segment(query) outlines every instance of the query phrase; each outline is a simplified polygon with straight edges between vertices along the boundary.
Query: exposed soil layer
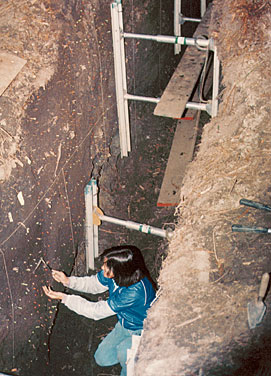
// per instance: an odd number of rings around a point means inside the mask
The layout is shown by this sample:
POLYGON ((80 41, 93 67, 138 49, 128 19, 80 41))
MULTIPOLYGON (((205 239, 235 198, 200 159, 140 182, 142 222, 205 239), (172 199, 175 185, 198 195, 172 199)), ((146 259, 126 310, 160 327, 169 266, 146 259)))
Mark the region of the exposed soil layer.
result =
MULTIPOLYGON (((114 320, 110 319, 96 323, 76 315, 42 295, 40 286, 51 283, 54 289, 60 288, 40 261, 42 256, 52 267, 78 275, 85 275, 84 246, 84 187, 92 175, 98 179, 100 208, 108 215, 161 227, 174 221, 174 208, 157 208, 156 204, 175 127, 175 121, 152 117, 153 105, 131 103, 130 112, 133 149, 129 158, 120 160, 113 72, 112 42, 110 30, 110 1, 57 0, 40 2, 26 0, 16 3, 1 4, 1 40, 5 49, 26 59, 28 63, 0 99, 1 113, 0 166, 5 172, 1 188, 0 266, 1 298, 0 358, 1 370, 21 376, 48 375, 119 375, 119 365, 106 370, 97 367, 93 361, 93 354, 100 340, 114 326, 114 320)), ((132 243, 142 249, 152 275, 158 278, 160 286, 159 299, 151 309, 145 325, 136 372, 139 376, 146 375, 267 375, 269 371, 270 333, 270 309, 261 325, 251 332, 247 325, 247 303, 256 297, 261 273, 270 271, 270 242, 265 234, 231 233, 232 223, 270 225, 270 213, 240 207, 239 201, 242 197, 270 204, 270 143, 270 14, 270 3, 265 1, 215 0, 212 31, 218 45, 222 66, 224 88, 219 116, 205 126, 196 158, 190 166, 185 179, 177 212, 179 220, 169 250, 164 240, 103 223, 100 229, 100 250, 115 244, 132 243)), ((128 41, 126 45, 127 59, 128 91, 134 95, 160 96, 177 62, 172 46, 158 45, 153 43, 128 41)), ((135 1, 123 4, 126 31, 156 34, 172 34, 173 1, 135 1)), ((270 293, 265 300, 269 309, 270 293)))
MULTIPOLYGON (((152 110, 151 105, 142 109, 142 119, 139 115, 139 107, 137 122, 142 125, 149 124, 143 137, 138 140, 138 144, 129 159, 119 160, 107 170, 105 174, 101 176, 100 186, 100 208, 106 207, 106 215, 152 225, 160 228, 167 224, 171 225, 173 221, 174 208, 157 208, 156 204, 171 143, 174 133, 175 121, 156 118, 151 114, 152 110)), ((44 375, 91 375, 108 374, 117 375, 121 372, 119 366, 103 369, 97 366, 93 360, 93 354, 102 337, 108 333, 115 324, 116 318, 110 318, 97 322, 79 316, 60 305, 48 344, 49 358, 37 355, 37 360, 30 363, 29 369, 21 372, 31 375, 38 371, 42 360, 44 375)), ((153 276, 157 278, 162 258, 166 256, 166 247, 167 241, 161 238, 136 232, 117 226, 103 223, 99 229, 100 237, 99 246, 101 250, 114 244, 134 244, 142 250, 147 264, 153 276)), ((83 239, 74 268, 75 275, 85 275, 85 258, 83 239)), ((96 296, 85 296, 96 301, 96 296)))
POLYGON ((270 375, 270 294, 266 296, 267 314, 255 329, 249 329, 247 303, 256 299, 261 278, 264 272, 270 273, 270 242, 268 234, 248 232, 232 232, 232 224, 270 228, 270 212, 240 205, 240 199, 245 198, 270 205, 270 153, 270 44, 270 4, 263 1, 234 1, 224 2, 218 0, 214 2, 212 32, 217 44, 222 66, 224 89, 222 93, 219 115, 204 127, 200 145, 196 157, 188 168, 181 192, 180 202, 177 212, 179 219, 174 238, 169 246, 169 254, 162 267, 159 278, 161 294, 159 299, 149 312, 148 320, 141 344, 136 374, 141 375, 199 375, 270 375))
MULTIPOLYGON (((160 227, 167 222, 172 222, 173 209, 156 209, 156 202, 175 127, 174 121, 152 117, 153 105, 131 104, 132 152, 128 159, 120 159, 114 90, 112 43, 110 28, 110 2, 57 1, 40 3, 25 0, 17 4, 1 4, 1 26, 6 36, 3 46, 8 52, 15 53, 27 60, 27 64, 1 98, 1 125, 3 129, 1 143, 1 167, 6 171, 1 186, 1 278, 1 330, 0 365, 2 371, 25 376, 39 375, 97 374, 103 371, 96 368, 92 356, 101 336, 105 334, 113 324, 110 319, 99 324, 77 317, 41 294, 42 284, 52 284, 52 288, 60 288, 52 280, 50 272, 41 261, 41 256, 51 267, 79 275, 85 274, 84 241, 84 188, 91 176, 97 177, 100 189, 100 206, 106 214, 160 227)), ((178 59, 172 55, 172 46, 157 49, 154 45, 127 43, 128 89, 139 94, 156 96, 160 94, 178 59), (149 72, 153 66, 157 67, 151 76, 149 72), (143 68, 140 56, 146 59, 143 68), (167 58, 170 50, 172 60, 167 58)), ((135 2, 124 8, 127 30, 169 34, 172 5, 160 5, 153 1, 135 2), (152 23, 147 8, 159 16, 152 23)), ((160 266, 163 241, 103 224, 100 230, 100 249, 124 242, 136 244, 143 250, 152 273, 156 277, 160 266)), ((112 372, 120 372, 118 366, 112 372)))

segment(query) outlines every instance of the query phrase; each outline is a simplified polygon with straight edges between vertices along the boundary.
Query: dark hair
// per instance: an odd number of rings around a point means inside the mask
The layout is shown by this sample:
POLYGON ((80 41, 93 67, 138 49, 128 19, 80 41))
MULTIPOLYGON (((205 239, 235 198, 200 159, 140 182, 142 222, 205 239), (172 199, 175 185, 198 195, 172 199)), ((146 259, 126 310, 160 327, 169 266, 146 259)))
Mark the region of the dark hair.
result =
POLYGON ((154 289, 157 290, 157 286, 151 277, 149 272, 145 264, 145 262, 141 252, 136 246, 130 245, 124 245, 122 246, 117 246, 107 249, 100 255, 100 259, 103 261, 107 259, 106 263, 109 270, 113 273, 115 282, 120 286, 125 286, 127 287, 138 282, 146 276, 152 284, 154 289))

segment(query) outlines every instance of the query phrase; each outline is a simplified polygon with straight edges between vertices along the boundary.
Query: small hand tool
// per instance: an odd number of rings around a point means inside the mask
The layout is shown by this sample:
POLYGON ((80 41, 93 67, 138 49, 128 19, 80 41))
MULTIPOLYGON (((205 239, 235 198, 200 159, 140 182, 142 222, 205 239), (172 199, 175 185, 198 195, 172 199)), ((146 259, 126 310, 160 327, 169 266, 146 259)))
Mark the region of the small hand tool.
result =
MULTIPOLYGON (((271 228, 262 227, 250 226, 238 225, 240 224, 236 224, 232 225, 232 231, 239 232, 244 232, 263 233, 271 233, 271 228)), ((252 207, 258 209, 267 211, 271 212, 271 207, 257 202, 245 199, 241 199, 239 203, 246 206, 252 207)))
POLYGON ((266 306, 264 303, 264 298, 268 287, 269 281, 269 273, 264 273, 262 277, 258 295, 257 299, 252 301, 248 303, 247 307, 248 317, 248 322, 250 329, 254 329, 256 326, 260 324, 266 311, 266 306))
POLYGON ((42 262, 43 264, 44 267, 49 269, 49 271, 52 271, 52 267, 42 258, 44 257, 41 257, 38 263, 33 271, 33 273, 36 271, 41 264, 42 262))
POLYGON ((46 267, 51 271, 52 271, 52 267, 41 257, 41 261, 44 265, 46 267))

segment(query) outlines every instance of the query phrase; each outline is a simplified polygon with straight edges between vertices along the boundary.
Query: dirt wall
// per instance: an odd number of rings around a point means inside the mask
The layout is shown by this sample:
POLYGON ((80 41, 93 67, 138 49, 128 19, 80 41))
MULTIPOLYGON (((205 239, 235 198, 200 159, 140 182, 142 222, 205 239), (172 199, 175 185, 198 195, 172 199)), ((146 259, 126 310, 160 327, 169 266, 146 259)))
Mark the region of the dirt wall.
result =
MULTIPOLYGON (((118 214, 120 202, 113 195, 121 188, 116 177, 116 162, 126 169, 127 162, 120 161, 115 96, 110 15, 110 1, 47 1, 41 2, 24 0, 18 3, 11 2, 1 5, 1 35, 2 48, 27 60, 27 64, 0 98, 1 110, 1 167, 3 171, 1 184, 0 279, 2 288, 0 296, 1 302, 0 359, 1 371, 28 376, 26 369, 33 360, 37 361, 40 368, 50 360, 50 338, 58 310, 56 303, 41 295, 41 285, 50 283, 55 288, 59 288, 52 281, 48 268, 41 261, 41 257, 53 268, 64 270, 69 274, 79 266, 81 273, 85 259, 74 261, 84 247, 84 187, 92 175, 99 179, 104 188, 101 201, 104 210, 113 208, 118 214)), ((175 58, 171 61, 168 56, 173 50, 172 45, 158 51, 153 45, 127 43, 128 85, 133 93, 158 96, 174 68, 175 58)), ((138 1, 124 3, 127 31, 161 33, 170 34, 173 5, 171 1, 160 3, 148 0, 143 3, 138 1), (158 17, 152 18, 150 10, 158 17)), ((136 107, 136 116, 141 120, 132 122, 133 148, 145 140, 143 107, 136 107)), ((112 243, 112 236, 101 239, 101 249, 112 243)), ((153 196, 151 183, 142 183, 140 189, 148 189, 153 196)), ((165 133, 170 129, 170 138, 174 134, 170 124, 164 129, 164 122, 160 127, 165 133)), ((125 197, 123 203, 126 212, 132 200, 125 197)), ((156 144, 149 146, 149 150, 159 150, 159 139, 156 144)), ((137 171, 142 172, 142 167, 136 166, 137 171)), ((132 218, 141 221, 145 218, 132 218)), ((164 155, 163 164, 167 161, 164 155)))
MULTIPOLYGON (((10 44, 4 46, 9 52, 16 53, 28 61, 25 67, 1 98, 3 110, 8 102, 13 111, 5 111, 5 118, 10 130, 17 138, 15 153, 5 160, 5 167, 16 157, 19 162, 13 169, 7 169, 6 179, 1 185, 1 283, 3 287, 1 295, 1 313, 4 324, 1 328, 1 367, 20 369, 19 353, 26 364, 40 347, 47 355, 48 341, 57 307, 56 302, 44 302, 41 296, 41 284, 52 283, 50 273, 39 263, 41 257, 54 268, 62 268, 68 272, 72 269, 79 244, 83 238, 84 200, 83 189, 90 177, 95 163, 96 175, 109 154, 109 144, 114 130, 113 126, 105 130, 105 120, 112 125, 116 119, 111 101, 105 93, 113 92, 112 72, 101 68, 103 55, 110 59, 98 43, 109 31, 109 25, 96 27, 95 22, 101 23, 101 8, 94 12, 95 3, 83 6, 82 2, 50 2, 38 4, 25 1, 17 6, 13 4, 7 9, 9 21, 6 33, 10 44), (50 71, 41 83, 37 79, 45 70, 50 71), (46 28, 46 32, 40 33, 39 24, 46 28), (24 201, 18 200, 19 192, 24 201), (12 115, 17 119, 14 125, 12 115)), ((109 43, 109 36, 104 42, 109 43)))
POLYGON ((140 348, 136 374, 141 375, 224 375, 270 375, 270 363, 268 354, 270 350, 270 295, 266 297, 267 313, 261 325, 252 330, 248 327, 247 314, 247 303, 256 298, 262 273, 271 271, 270 258, 270 243, 268 235, 232 232, 232 224, 270 227, 270 213, 239 205, 239 199, 245 198, 270 205, 270 147, 270 4, 264 1, 255 2, 249 1, 214 1, 212 32, 219 49, 223 78, 219 115, 205 126, 199 151, 188 169, 181 193, 180 202, 177 212, 179 223, 169 247, 169 254, 163 265, 160 275, 160 296, 150 311, 140 348))

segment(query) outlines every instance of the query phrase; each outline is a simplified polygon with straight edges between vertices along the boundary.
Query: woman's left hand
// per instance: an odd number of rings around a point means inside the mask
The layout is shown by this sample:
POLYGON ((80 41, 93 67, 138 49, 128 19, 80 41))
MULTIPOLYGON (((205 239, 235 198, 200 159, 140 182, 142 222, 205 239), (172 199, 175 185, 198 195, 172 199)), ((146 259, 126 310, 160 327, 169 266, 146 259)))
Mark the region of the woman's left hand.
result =
POLYGON ((49 298, 53 299, 57 299, 62 300, 63 298, 66 294, 65 294, 61 292, 53 291, 50 287, 49 285, 49 287, 45 286, 42 286, 42 288, 44 292, 49 298))

